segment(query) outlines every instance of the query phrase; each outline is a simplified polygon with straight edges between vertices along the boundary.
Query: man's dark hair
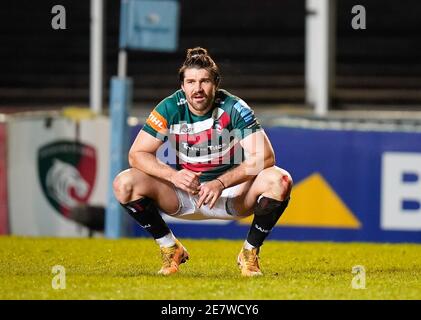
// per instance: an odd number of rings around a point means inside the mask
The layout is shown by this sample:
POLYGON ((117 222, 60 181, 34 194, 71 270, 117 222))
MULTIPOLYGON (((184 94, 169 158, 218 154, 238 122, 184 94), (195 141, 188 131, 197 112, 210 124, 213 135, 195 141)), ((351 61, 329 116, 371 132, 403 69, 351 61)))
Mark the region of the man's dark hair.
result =
POLYGON ((196 47, 191 49, 187 49, 187 53, 186 58, 183 64, 179 70, 179 79, 183 84, 184 78, 184 73, 186 69, 190 68, 205 69, 209 72, 213 79, 217 87, 220 81, 220 77, 219 68, 213 60, 208 53, 206 49, 200 47, 196 47))

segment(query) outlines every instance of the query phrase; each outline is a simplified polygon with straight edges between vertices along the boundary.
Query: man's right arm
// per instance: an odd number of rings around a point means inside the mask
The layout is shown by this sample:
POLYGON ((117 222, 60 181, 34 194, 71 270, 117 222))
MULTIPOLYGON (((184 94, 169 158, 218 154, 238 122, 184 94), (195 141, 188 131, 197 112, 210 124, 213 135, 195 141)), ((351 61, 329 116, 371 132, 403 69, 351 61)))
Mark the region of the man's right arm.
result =
POLYGON ((163 143, 160 139, 156 138, 142 130, 141 130, 137 136, 129 152, 129 163, 131 167, 136 168, 152 176, 154 176, 164 180, 170 182, 172 176, 176 171, 176 170, 167 165, 163 163, 156 157, 156 153, 159 148, 163 143))
POLYGON ((177 171, 168 165, 159 160, 156 156, 156 152, 163 143, 163 141, 154 137, 145 131, 141 130, 135 140, 129 152, 129 162, 130 166, 150 175, 172 183, 177 187, 193 194, 198 194, 199 179, 197 179, 201 175, 188 170, 177 171))

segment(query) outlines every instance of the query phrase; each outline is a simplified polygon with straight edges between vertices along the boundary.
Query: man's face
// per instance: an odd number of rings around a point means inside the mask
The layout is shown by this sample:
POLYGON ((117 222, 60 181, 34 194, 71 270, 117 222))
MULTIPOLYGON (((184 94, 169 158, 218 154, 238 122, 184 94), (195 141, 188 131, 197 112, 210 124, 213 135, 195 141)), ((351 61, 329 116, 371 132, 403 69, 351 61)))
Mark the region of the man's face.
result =
POLYGON ((206 69, 189 68, 184 71, 184 80, 181 87, 185 94, 190 108, 192 112, 198 115, 202 115, 207 113, 212 107, 216 91, 216 85, 210 74, 206 69))

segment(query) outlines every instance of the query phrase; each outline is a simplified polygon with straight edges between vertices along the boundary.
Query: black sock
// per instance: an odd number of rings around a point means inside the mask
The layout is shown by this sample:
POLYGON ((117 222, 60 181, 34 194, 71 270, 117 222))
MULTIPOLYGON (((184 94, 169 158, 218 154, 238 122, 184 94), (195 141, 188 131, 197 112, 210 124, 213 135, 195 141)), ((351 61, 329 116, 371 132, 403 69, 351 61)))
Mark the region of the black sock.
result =
POLYGON ((140 226, 152 235, 154 239, 160 238, 171 232, 169 228, 161 216, 156 205, 151 199, 145 197, 125 204, 121 204, 132 217, 137 221, 140 226))
POLYGON ((255 208, 254 213, 254 218, 247 237, 247 242, 256 247, 260 247, 287 207, 289 202, 289 198, 283 201, 280 201, 266 197, 262 197, 258 203, 255 208))

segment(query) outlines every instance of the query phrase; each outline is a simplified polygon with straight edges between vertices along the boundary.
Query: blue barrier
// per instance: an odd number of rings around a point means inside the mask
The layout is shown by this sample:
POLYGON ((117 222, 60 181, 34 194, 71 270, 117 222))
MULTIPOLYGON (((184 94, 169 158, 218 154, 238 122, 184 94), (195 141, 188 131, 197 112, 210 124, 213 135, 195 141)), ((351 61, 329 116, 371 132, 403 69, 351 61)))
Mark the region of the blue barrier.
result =
POLYGON ((110 136, 110 157, 109 186, 106 211, 105 228, 105 235, 109 238, 118 238, 129 233, 126 229, 131 227, 127 225, 127 219, 121 206, 115 198, 112 187, 113 181, 117 174, 128 167, 128 159, 129 142, 126 138, 129 134, 129 128, 127 125, 127 119, 131 108, 132 94, 132 80, 128 78, 122 79, 114 76, 111 81, 110 114, 111 123, 110 136))
MULTIPOLYGON (((270 239, 297 240, 395 242, 421 242, 421 133, 359 131, 355 130, 328 130, 281 127, 265 128, 265 130, 275 150, 277 165, 289 171, 294 178, 294 187, 290 205, 270 235, 270 239)), ((221 238, 240 239, 245 238, 249 227, 250 219, 222 224, 174 222, 170 222, 171 228, 178 237, 206 238, 221 238)), ((145 236, 144 230, 136 227, 135 236, 145 236)), ((133 141, 141 126, 131 128, 133 141)))

